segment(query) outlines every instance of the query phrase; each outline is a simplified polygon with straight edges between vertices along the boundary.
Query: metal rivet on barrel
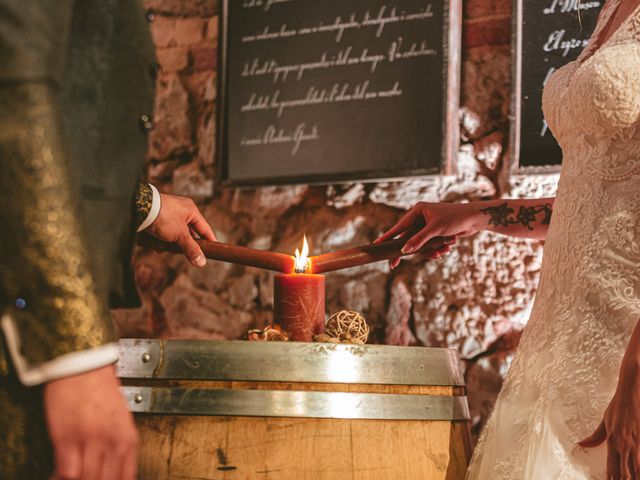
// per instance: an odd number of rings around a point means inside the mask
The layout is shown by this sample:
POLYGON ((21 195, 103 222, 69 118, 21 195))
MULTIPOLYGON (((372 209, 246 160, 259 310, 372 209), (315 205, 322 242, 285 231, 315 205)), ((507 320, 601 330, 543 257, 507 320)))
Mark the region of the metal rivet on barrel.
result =
POLYGON ((147 363, 151 360, 151 356, 149 352, 144 352, 141 358, 143 363, 147 363))
POLYGON ((138 404, 143 402, 143 396, 140 394, 136 394, 134 397, 134 402, 138 404))

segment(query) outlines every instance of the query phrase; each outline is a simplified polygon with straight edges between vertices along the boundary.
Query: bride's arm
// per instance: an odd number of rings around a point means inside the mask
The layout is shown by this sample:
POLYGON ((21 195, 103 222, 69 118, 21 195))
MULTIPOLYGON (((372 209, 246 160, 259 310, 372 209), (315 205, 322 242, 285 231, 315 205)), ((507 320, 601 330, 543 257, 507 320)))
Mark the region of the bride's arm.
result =
POLYGON ((608 478, 637 478, 637 473, 640 469, 640 321, 635 327, 621 364, 616 391, 608 407, 604 413, 603 419, 592 435, 578 443, 582 446, 588 448, 596 447, 606 441, 608 450, 607 461, 608 478))
POLYGON ((503 199, 473 202, 464 204, 419 202, 413 207, 392 227, 376 241, 379 242, 403 235, 409 237, 409 232, 416 233, 407 240, 405 247, 406 252, 416 251, 430 239, 437 236, 453 236, 458 237, 471 235, 481 230, 490 231, 515 237, 545 240, 553 210, 554 198, 544 199, 503 199))
POLYGON ((478 230, 489 231, 515 237, 545 240, 553 211, 554 198, 546 198, 544 199, 508 200, 504 199, 482 202, 471 203, 471 215, 478 230))
MULTIPOLYGON (((490 231, 515 237, 544 240, 547 233, 553 211, 554 197, 544 199, 503 199, 474 202, 464 204, 419 202, 413 207, 392 227, 375 241, 378 243, 395 237, 408 238, 403 248, 403 253, 409 254, 417 251, 431 239, 435 237, 455 238, 472 235, 481 230, 490 231)), ((399 259, 395 259, 390 262, 393 269, 399 262, 399 259)))

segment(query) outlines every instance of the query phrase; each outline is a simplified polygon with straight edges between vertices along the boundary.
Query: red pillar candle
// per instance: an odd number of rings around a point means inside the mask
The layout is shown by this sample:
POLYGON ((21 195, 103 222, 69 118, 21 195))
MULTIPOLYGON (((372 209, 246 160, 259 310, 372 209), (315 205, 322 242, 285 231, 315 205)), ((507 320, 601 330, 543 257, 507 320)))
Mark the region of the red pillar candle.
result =
POLYGON ((296 248, 295 254, 294 273, 275 275, 274 280, 274 321, 293 341, 312 341, 314 335, 324 332, 325 314, 325 287, 324 276, 304 273, 310 269, 309 249, 305 236, 303 244, 302 253, 296 248))
POLYGON ((318 275, 292 273, 294 274, 277 274, 274 278, 274 322, 295 341, 313 341, 313 336, 323 332, 325 320, 325 285, 324 276, 318 275))

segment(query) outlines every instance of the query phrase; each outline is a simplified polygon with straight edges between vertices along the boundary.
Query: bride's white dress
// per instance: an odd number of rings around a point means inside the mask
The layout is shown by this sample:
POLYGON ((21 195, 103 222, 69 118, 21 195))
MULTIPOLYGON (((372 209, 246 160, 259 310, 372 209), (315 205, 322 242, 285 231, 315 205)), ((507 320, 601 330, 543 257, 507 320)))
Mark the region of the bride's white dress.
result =
MULTIPOLYGON (((545 248, 541 278, 536 300, 518 350, 493 412, 476 448, 467 479, 500 480, 606 479, 606 446, 586 450, 574 445, 596 428, 616 388, 619 366, 633 328, 640 317, 640 12, 639 8, 599 48, 592 41, 577 60, 558 70, 548 81, 543 96, 543 109, 547 122, 563 150, 563 167, 545 248)), ((593 37, 597 39, 621 0, 609 0, 603 8, 593 37)))

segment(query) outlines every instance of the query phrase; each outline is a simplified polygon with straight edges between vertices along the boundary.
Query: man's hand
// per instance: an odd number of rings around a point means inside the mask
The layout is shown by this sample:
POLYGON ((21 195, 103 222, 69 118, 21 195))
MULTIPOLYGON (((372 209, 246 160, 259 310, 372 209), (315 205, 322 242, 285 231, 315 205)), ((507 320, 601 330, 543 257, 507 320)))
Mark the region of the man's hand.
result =
POLYGON ((191 263, 196 266, 203 267, 206 263, 206 259, 194 238, 196 236, 212 241, 217 241, 211 228, 198 209, 194 202, 189 198, 166 194, 161 194, 161 208, 157 218, 145 231, 165 242, 175 243, 179 245, 191 263))
POLYGON ((136 473, 136 455, 138 437, 131 413, 128 410, 120 390, 113 365, 107 367, 49 382, 44 386, 44 406, 48 428, 54 451, 56 467, 52 480, 134 480, 136 473))

